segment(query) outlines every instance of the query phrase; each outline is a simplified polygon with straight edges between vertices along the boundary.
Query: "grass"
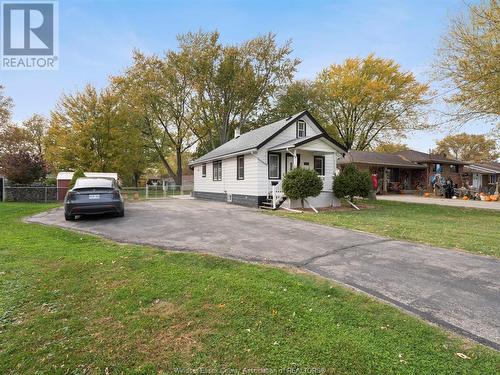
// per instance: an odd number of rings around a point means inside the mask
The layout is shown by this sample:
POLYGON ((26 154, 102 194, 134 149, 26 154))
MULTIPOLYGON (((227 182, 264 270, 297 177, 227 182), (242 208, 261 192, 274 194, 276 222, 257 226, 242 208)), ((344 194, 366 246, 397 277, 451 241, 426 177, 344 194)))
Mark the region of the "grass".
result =
POLYGON ((499 372, 500 353, 454 336, 389 306, 320 279, 276 268, 260 266, 212 257, 185 253, 170 253, 147 247, 117 244, 106 240, 53 227, 21 223, 22 217, 47 209, 51 205, 0 204, 0 374, 48 373, 52 374, 123 373, 172 373, 177 369, 250 369, 292 369, 298 373, 314 373, 314 368, 325 373, 348 374, 412 374, 463 373, 490 374, 499 372))
POLYGON ((376 201, 368 203, 375 208, 358 211, 324 211, 317 214, 311 212, 297 213, 289 212, 282 210, 271 213, 276 215, 313 222, 320 224, 364 231, 400 240, 406 240, 441 247, 459 249, 478 254, 500 257, 500 211, 493 210, 462 208, 423 204, 417 204, 387 201, 376 201))

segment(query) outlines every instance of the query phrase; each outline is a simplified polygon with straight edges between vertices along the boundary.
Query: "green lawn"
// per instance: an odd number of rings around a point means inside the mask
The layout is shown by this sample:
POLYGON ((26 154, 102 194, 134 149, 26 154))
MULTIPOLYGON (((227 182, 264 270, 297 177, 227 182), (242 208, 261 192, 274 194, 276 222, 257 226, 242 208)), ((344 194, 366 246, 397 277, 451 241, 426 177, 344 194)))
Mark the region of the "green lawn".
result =
POLYGON ((159 373, 172 373, 175 368, 221 369, 226 368, 285 368, 302 369, 302 373, 313 373, 310 368, 325 369, 324 373, 349 374, 423 374, 460 373, 493 374, 499 371, 500 353, 456 337, 382 303, 319 279, 281 269, 186 253, 170 253, 147 247, 122 245, 92 236, 50 227, 20 223, 22 217, 47 209, 50 205, 0 204, 0 374, 16 374, 159 373))
POLYGON ((479 254, 500 257, 500 211, 492 210, 460 208, 425 204, 416 204, 385 201, 362 202, 375 207, 358 211, 329 211, 316 214, 311 212, 297 213, 288 212, 283 210, 271 212, 276 215, 309 221, 321 224, 359 230, 398 239, 422 243, 442 247, 460 249, 479 254))

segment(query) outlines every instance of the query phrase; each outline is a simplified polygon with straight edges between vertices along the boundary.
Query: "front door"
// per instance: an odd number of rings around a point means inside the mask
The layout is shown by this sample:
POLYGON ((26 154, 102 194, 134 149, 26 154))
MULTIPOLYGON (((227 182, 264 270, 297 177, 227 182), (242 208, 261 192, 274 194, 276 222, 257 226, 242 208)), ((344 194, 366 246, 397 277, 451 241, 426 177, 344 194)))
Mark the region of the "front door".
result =
POLYGON ((477 189, 479 189, 481 184, 480 179, 480 175, 478 174, 473 174, 473 187, 477 189))
MULTIPOLYGON (((285 173, 294 169, 294 156, 287 153, 286 156, 285 173)), ((300 154, 297 154, 297 165, 299 168, 300 164, 300 154)))

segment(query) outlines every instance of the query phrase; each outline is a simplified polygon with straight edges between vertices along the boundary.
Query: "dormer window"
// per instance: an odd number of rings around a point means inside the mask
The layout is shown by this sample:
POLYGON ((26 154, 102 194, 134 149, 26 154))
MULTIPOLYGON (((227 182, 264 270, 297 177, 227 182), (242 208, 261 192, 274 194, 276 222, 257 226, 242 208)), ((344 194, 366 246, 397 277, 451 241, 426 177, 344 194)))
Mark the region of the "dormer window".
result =
POLYGON ((299 138, 306 137, 306 125, 305 121, 301 120, 298 120, 296 126, 296 137, 299 138))

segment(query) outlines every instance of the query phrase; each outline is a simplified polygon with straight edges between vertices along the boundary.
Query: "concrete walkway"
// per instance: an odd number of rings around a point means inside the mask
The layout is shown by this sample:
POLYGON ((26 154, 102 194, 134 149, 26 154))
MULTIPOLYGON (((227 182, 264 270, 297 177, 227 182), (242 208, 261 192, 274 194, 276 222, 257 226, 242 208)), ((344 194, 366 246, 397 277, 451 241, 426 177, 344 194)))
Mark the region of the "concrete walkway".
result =
POLYGON ((500 201, 492 202, 473 200, 451 199, 439 198, 429 197, 431 198, 426 198, 413 195, 397 194, 391 194, 387 195, 378 195, 377 198, 378 200, 382 200, 402 202, 411 203, 432 204, 457 207, 476 208, 485 209, 500 210, 500 201))
POLYGON ((330 279, 360 290, 453 331, 500 350, 500 263, 499 259, 394 240, 369 234, 267 215, 256 210, 222 203, 194 200, 170 200, 127 204, 125 218, 105 217, 66 222, 61 208, 32 217, 27 221, 58 226, 100 235, 117 241, 152 245, 172 250, 203 252, 225 257, 256 262, 283 264, 314 272, 330 279))

